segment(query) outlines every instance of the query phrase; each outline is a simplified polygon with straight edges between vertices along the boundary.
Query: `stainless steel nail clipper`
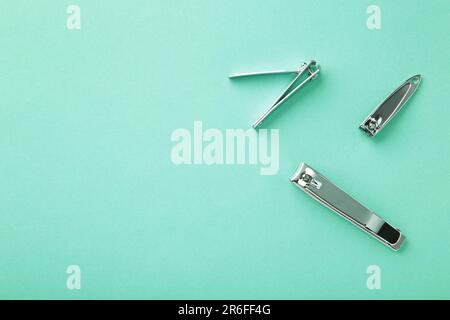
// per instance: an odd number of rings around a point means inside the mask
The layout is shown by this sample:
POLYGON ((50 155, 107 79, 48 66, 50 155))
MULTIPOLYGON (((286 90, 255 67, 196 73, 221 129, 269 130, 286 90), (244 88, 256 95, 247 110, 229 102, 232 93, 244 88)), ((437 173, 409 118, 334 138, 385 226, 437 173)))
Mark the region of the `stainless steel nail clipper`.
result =
POLYGON ((420 83, 422 78, 421 75, 415 75, 407 80, 401 85, 380 104, 363 122, 359 127, 362 130, 371 137, 373 137, 381 131, 384 127, 406 103, 410 97, 414 94, 420 83))
POLYGON ((303 162, 297 170, 291 179, 291 182, 315 199, 349 221, 395 251, 399 249, 405 240, 405 236, 396 228, 392 226, 376 214, 365 207, 308 165, 303 162))

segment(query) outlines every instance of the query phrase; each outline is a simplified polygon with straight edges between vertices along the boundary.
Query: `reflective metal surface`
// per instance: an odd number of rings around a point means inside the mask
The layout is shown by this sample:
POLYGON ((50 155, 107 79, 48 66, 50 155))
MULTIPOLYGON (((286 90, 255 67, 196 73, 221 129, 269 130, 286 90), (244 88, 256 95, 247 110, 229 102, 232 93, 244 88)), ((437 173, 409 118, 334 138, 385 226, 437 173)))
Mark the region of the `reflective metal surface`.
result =
POLYGON ((368 116, 359 127, 362 130, 367 133, 370 137, 374 137, 393 117, 405 104, 414 93, 419 85, 422 79, 421 75, 415 75, 406 81, 391 94, 368 116))
POLYGON ((394 250, 398 250, 406 237, 397 229, 393 227, 376 214, 365 207, 308 165, 303 162, 297 170, 291 179, 291 182, 311 196, 341 216, 371 235, 384 244, 394 250))
POLYGON ((320 67, 317 63, 313 60, 308 63, 304 63, 299 69, 295 71, 291 70, 277 70, 247 73, 233 74, 228 77, 231 79, 242 77, 253 76, 267 75, 276 74, 296 74, 296 77, 294 79, 278 98, 251 127, 256 129, 271 113, 308 82, 316 78, 320 71, 320 67), (306 78, 302 80, 300 79, 306 74, 306 78), (298 85, 295 84, 301 81, 298 85))

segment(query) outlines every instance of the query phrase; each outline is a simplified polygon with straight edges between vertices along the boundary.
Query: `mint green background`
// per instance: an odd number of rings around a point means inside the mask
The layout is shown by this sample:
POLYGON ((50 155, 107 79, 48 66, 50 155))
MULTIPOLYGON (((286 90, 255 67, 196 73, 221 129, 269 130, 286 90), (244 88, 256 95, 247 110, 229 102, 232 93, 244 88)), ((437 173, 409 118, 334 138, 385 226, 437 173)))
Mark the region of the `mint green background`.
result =
POLYGON ((154 299, 221 298, 244 299, 363 298, 450 298, 450 191, 449 24, 450 2, 446 0, 424 1, 152 1, 76 1, 82 8, 82 30, 66 30, 66 9, 71 1, 1 1, 0 6, 0 157, 0 298, 145 298, 154 299), (194 120, 202 120, 205 128, 248 128, 291 80, 288 75, 229 81, 227 75, 232 72, 295 67, 312 58, 323 66, 320 77, 282 107, 263 127, 280 129, 280 170, 276 176, 261 176, 256 165, 174 166, 170 158, 172 131, 180 127, 192 130, 194 120), (405 233, 408 240, 400 252, 393 252, 296 189, 288 180, 300 162, 304 160, 405 233), (423 83, 403 111, 373 141, 356 129, 369 112, 404 80, 417 73, 423 74, 423 83), (66 290, 66 268, 73 263, 82 269, 82 290, 66 290), (380 5, 382 13, 382 30, 366 29, 367 5, 380 5), (366 268, 373 263, 382 269, 382 290, 368 290, 366 268))

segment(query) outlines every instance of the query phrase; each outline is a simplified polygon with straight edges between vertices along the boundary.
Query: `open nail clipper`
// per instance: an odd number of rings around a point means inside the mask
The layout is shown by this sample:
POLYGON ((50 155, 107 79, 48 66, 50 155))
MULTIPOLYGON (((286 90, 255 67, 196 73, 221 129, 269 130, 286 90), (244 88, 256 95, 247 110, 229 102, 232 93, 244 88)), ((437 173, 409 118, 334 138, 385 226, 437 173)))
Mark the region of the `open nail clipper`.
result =
POLYGON ((380 104, 363 122, 359 127, 362 130, 367 133, 370 137, 374 137, 377 133, 381 131, 385 125, 389 122, 398 111, 405 105, 409 98, 413 95, 420 83, 421 79, 421 75, 415 75, 407 80, 401 85, 380 104))
POLYGON ((255 130, 271 113, 290 97, 296 92, 305 84, 311 80, 315 79, 318 75, 320 71, 320 67, 317 63, 313 60, 308 63, 303 63, 299 69, 300 70, 277 70, 247 73, 233 74, 229 76, 230 79, 235 78, 241 77, 262 75, 279 74, 295 74, 296 76, 294 79, 273 104, 264 113, 252 126, 255 130), (303 75, 306 75, 306 78, 300 82, 296 87, 295 84, 300 81, 303 75))
POLYGON ((291 179, 291 182, 311 196, 335 212, 395 251, 399 249, 406 238, 400 231, 389 224, 376 214, 365 207, 324 177, 314 169, 303 162, 297 170, 291 179))

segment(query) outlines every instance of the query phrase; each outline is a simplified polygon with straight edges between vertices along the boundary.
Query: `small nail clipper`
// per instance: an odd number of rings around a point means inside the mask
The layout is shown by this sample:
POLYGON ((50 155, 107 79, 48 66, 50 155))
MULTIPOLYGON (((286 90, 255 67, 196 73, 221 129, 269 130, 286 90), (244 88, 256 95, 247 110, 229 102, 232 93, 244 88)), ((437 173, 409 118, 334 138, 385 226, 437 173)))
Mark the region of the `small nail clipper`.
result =
POLYGON ((422 77, 418 74, 408 79, 393 92, 367 117, 359 127, 362 130, 369 136, 373 137, 381 131, 384 127, 406 103, 416 90, 421 82, 422 77))

